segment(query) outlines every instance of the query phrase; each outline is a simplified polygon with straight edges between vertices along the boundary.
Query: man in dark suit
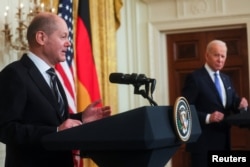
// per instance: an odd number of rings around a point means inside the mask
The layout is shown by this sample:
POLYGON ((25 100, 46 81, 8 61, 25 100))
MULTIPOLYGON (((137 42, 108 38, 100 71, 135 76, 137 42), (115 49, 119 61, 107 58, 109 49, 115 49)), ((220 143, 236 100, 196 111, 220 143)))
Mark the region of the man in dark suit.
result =
POLYGON ((55 95, 54 95, 50 84, 51 78, 47 70, 54 67, 58 63, 64 61, 67 48, 71 45, 68 38, 68 29, 64 20, 55 14, 47 13, 41 13, 34 18, 27 30, 27 37, 29 45, 29 52, 23 55, 21 59, 6 66, 0 73, 0 141, 6 144, 6 154, 5 167, 73 167, 72 151, 50 151, 43 148, 41 141, 42 137, 45 135, 94 121, 106 117, 110 116, 111 111, 109 106, 97 107, 100 101, 93 102, 83 112, 76 114, 69 114, 67 100, 62 85, 58 81, 56 87, 62 101, 62 110, 60 108, 55 95), (63 111, 61 115, 60 111, 63 111))
POLYGON ((218 40, 212 40, 207 46, 205 57, 206 62, 204 66, 190 74, 187 78, 182 91, 182 95, 187 99, 189 103, 195 105, 200 124, 202 129, 202 133, 197 142, 193 143, 187 144, 187 149, 191 154, 192 167, 207 167, 207 153, 210 149, 212 151, 219 150, 230 150, 230 127, 222 120, 232 112, 238 112, 243 109, 247 109, 248 105, 246 98, 239 98, 228 76, 219 71, 223 68, 226 60, 227 54, 227 48, 226 44, 222 41, 218 40), (216 84, 215 84, 218 79, 218 88, 216 84), (215 77, 215 73, 217 73, 218 78, 215 77))

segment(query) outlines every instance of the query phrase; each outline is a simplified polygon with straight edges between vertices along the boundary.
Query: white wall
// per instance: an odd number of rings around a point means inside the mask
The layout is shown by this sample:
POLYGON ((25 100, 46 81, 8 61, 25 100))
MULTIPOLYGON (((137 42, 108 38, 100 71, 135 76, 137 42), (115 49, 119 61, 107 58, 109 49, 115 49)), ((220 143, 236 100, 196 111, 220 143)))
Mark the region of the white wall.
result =
MULTIPOLYGON (((4 24, 8 23, 8 25, 11 31, 12 39, 13 43, 17 41, 16 39, 17 37, 17 29, 16 29, 18 24, 17 17, 16 12, 17 14, 17 8, 21 6, 20 5, 21 3, 23 7, 22 9, 22 13, 27 14, 29 10, 30 5, 29 0, 2 0, 1 2, 0 9, 1 13, 0 14, 0 32, 1 30, 0 37, 0 41, 2 42, 0 46, 0 69, 2 69, 5 65, 18 59, 18 55, 21 53, 13 50, 9 52, 8 53, 4 52, 4 32, 1 31, 4 30, 4 24), (9 8, 8 12, 5 7, 9 7, 9 8), (6 18, 5 16, 5 12, 7 12, 7 14, 6 18)), ((24 24, 27 25, 27 17, 23 17, 24 24)))
MULTIPOLYGON (((150 28, 148 20, 149 14, 147 5, 145 3, 138 0, 132 1, 123 1, 123 7, 121 11, 121 26, 118 30, 117 35, 117 54, 118 58, 117 67, 117 71, 120 72, 129 74, 133 73, 144 74, 150 78, 154 78, 161 77, 167 73, 165 64, 166 62, 165 57, 159 57, 155 56, 149 57, 150 52, 154 52, 148 47, 154 45, 154 49, 157 48, 157 53, 163 55, 166 51, 162 50, 164 43, 160 42, 162 37, 159 37, 158 41, 151 42, 149 39, 151 34, 148 33, 150 28), (157 63, 157 66, 153 65, 157 63)), ((135 95, 133 92, 135 88, 131 85, 118 85, 119 97, 119 111, 121 112, 125 111, 141 106, 150 105, 148 101, 140 95, 135 95)), ((161 84, 157 83, 156 86, 157 86, 154 95, 155 101, 160 105, 166 105, 167 99, 162 95, 167 93, 167 84, 163 79, 161 84), (160 86, 165 85, 162 87, 160 86)), ((141 88, 144 89, 143 85, 141 88)))

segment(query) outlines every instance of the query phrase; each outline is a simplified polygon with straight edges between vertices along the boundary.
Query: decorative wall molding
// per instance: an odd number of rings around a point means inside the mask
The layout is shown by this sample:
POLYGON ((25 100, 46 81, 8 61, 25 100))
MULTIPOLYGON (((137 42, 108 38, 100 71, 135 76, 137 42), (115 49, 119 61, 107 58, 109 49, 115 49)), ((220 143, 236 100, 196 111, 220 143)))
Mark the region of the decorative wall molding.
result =
POLYGON ((221 15, 224 13, 223 4, 223 0, 192 0, 186 1, 182 0, 178 0, 176 1, 177 5, 177 17, 180 18, 184 18, 197 17, 206 16, 221 15))

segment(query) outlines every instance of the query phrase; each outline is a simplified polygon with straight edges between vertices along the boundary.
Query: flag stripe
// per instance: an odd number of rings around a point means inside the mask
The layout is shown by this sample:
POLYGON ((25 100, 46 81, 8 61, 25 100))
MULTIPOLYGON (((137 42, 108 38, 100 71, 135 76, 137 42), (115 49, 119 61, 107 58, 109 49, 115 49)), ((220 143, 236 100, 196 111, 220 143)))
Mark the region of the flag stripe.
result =
POLYGON ((89 42, 91 43, 91 35, 90 20, 90 13, 89 4, 89 0, 85 0, 83 1, 79 1, 78 17, 80 19, 83 21, 84 24, 85 22, 84 26, 86 30, 86 35, 88 35, 89 42))

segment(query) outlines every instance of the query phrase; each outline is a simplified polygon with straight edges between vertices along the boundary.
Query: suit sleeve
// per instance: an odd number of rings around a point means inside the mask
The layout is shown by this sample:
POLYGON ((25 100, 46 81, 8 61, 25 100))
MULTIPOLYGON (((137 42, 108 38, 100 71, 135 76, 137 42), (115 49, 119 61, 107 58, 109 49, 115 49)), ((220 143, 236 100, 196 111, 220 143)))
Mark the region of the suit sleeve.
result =
MULTIPOLYGON (((191 75, 188 75, 185 81, 184 86, 181 93, 182 93, 182 96, 186 98, 190 105, 194 105, 196 107, 195 105, 199 96, 199 89, 200 89, 198 81, 196 80, 194 75, 193 74, 189 74, 191 75)), ((207 113, 206 113, 196 110, 197 112, 198 117, 201 124, 204 124, 206 119, 207 113)))
POLYGON ((238 95, 233 85, 231 80, 228 76, 224 75, 224 76, 226 79, 226 83, 228 83, 228 85, 225 85, 225 87, 228 97, 227 95, 228 99, 230 105, 231 104, 232 105, 228 106, 229 110, 230 110, 234 113, 238 113, 241 111, 238 108, 240 104, 241 99, 238 95))

